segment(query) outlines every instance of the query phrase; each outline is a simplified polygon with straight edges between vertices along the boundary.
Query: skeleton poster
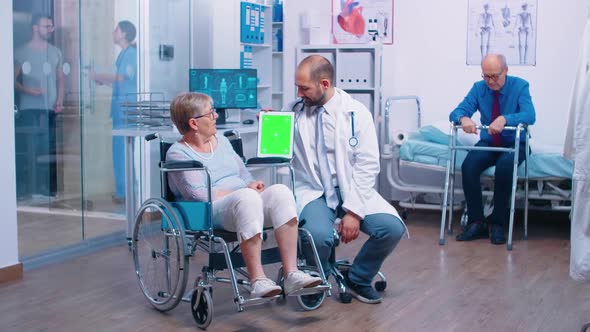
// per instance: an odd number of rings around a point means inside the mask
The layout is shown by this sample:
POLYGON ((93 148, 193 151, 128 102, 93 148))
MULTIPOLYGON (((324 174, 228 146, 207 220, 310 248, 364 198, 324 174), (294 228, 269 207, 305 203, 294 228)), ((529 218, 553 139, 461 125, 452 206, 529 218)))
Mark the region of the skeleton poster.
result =
POLYGON ((537 0, 469 0, 467 38, 467 65, 479 65, 483 57, 490 53, 500 53, 506 56, 508 65, 525 65, 534 66, 536 62, 537 7, 537 0))
POLYGON ((334 43, 366 43, 375 42, 385 44, 393 44, 393 0, 332 0, 332 34, 334 43))

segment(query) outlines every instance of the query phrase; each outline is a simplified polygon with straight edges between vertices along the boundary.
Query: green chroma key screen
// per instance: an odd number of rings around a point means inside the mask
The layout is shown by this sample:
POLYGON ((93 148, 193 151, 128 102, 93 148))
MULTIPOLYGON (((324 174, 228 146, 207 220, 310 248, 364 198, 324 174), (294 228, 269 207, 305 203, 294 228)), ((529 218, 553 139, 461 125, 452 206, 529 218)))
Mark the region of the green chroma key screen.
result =
POLYGON ((268 157, 272 156, 290 158, 292 157, 293 149, 294 112, 262 112, 260 117, 259 132, 258 157, 268 157))

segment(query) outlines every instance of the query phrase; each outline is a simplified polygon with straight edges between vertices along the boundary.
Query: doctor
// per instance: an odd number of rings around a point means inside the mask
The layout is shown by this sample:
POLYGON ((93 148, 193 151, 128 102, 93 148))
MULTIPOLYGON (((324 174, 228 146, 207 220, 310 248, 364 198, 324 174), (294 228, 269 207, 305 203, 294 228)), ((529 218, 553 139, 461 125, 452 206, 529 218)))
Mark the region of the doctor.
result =
POLYGON ((372 115, 362 104, 343 91, 334 87, 334 68, 328 60, 318 55, 311 55, 303 60, 298 66, 295 79, 299 100, 292 102, 287 109, 296 112, 296 128, 293 166, 295 170, 297 206, 303 225, 312 235, 325 271, 329 269, 328 262, 334 240, 333 231, 335 226, 340 230, 342 242, 347 243, 356 240, 361 231, 370 236, 354 260, 352 267, 345 276, 346 283, 353 296, 362 302, 372 304, 381 302, 381 298, 372 285, 372 280, 379 270, 384 260, 393 250, 406 230, 396 210, 375 191, 374 184, 380 169, 378 143, 372 115), (336 219, 341 217, 341 224, 335 225, 336 219))

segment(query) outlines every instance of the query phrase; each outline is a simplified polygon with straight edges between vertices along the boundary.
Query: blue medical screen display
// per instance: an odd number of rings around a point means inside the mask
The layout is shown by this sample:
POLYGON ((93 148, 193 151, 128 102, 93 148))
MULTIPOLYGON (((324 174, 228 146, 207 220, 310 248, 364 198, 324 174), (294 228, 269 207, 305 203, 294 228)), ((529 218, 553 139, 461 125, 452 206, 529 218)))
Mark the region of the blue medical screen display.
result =
POLYGON ((189 87, 190 91, 204 93, 212 97, 214 103, 214 107, 219 109, 232 108, 244 109, 245 108, 257 108, 257 73, 256 69, 190 69, 189 76, 189 87))

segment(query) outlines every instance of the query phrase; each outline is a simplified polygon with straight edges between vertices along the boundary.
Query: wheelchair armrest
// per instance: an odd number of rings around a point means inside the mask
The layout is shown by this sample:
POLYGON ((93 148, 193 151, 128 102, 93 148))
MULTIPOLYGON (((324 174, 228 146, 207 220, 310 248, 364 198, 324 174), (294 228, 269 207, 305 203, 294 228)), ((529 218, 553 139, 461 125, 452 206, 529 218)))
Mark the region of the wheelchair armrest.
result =
POLYGON ((240 137, 239 133, 235 130, 227 130, 223 132, 224 136, 228 138, 228 139, 237 138, 239 139, 240 137))
POLYGON ((159 134, 157 133, 153 133, 149 134, 144 137, 146 141, 150 141, 159 137, 159 134))
POLYGON ((259 157, 255 157, 250 159, 246 161, 246 165, 250 166, 253 165, 259 165, 276 164, 289 163, 291 159, 279 157, 262 157, 264 158, 259 157))
POLYGON ((196 168, 203 168, 203 164, 198 161, 191 160, 187 161, 179 161, 161 162, 160 165, 161 168, 172 169, 196 168))

